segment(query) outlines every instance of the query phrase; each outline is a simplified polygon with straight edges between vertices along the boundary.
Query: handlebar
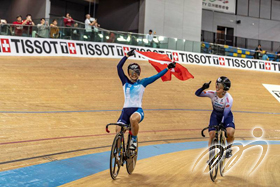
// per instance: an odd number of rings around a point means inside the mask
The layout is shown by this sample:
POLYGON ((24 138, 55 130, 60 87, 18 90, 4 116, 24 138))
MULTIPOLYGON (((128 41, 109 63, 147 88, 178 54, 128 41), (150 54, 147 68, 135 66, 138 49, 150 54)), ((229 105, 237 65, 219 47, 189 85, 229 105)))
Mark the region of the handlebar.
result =
POLYGON ((204 128, 201 132, 201 134, 204 138, 205 137, 204 132, 206 130, 210 128, 208 127, 204 128))
POLYGON ((128 127, 130 126, 126 124, 116 123, 110 123, 106 125, 106 132, 109 133, 110 133, 109 129, 107 128, 111 125, 115 125, 123 127, 128 127))
MULTIPOLYGON (((220 130, 224 131, 225 135, 226 139, 227 138, 227 134, 226 130, 222 124, 218 124, 220 125, 211 126, 211 127, 216 129, 216 130, 220 130)), ((205 137, 204 132, 206 130, 210 128, 210 127, 208 127, 204 128, 201 132, 201 134, 204 138, 205 137)))

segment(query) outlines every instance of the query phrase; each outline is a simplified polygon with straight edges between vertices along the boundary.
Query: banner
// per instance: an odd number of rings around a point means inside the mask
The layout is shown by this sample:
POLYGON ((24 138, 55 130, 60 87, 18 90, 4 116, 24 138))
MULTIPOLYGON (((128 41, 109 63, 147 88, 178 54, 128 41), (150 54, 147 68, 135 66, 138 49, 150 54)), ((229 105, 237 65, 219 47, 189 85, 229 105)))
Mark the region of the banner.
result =
MULTIPOLYGON (((107 43, 91 42, 67 40, 42 38, 13 37, 7 36, 0 36, 0 56, 57 56, 80 57, 91 57, 114 58, 122 58, 126 53, 132 49, 145 52, 155 52, 168 55, 171 60, 183 64, 188 64, 228 68, 259 71, 280 73, 280 63, 271 61, 267 61, 252 59, 239 58, 206 54, 172 50, 167 49, 150 48, 146 47, 125 45, 113 43, 107 43)), ((142 56, 136 55, 131 59, 146 60, 142 56)))
POLYGON ((202 3, 202 8, 204 9, 216 11, 228 13, 232 13, 235 14, 236 10, 236 0, 203 0, 202 3))

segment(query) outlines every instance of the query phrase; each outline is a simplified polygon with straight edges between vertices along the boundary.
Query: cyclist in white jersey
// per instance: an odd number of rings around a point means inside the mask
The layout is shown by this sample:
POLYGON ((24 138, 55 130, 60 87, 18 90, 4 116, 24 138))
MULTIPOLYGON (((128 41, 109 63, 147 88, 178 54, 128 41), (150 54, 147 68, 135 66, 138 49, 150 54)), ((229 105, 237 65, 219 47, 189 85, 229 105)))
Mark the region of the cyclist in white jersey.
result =
POLYGON ((204 83, 202 87, 195 92, 196 95, 200 97, 208 97, 210 98, 212 102, 213 110, 211 114, 209 126, 209 137, 210 137, 208 145, 210 146, 213 139, 215 135, 215 129, 211 127, 213 126, 222 123, 226 129, 228 138, 227 139, 228 146, 227 148, 226 157, 229 158, 232 156, 232 151, 231 146, 233 143, 234 139, 235 127, 233 115, 231 111, 233 100, 232 96, 227 92, 230 88, 231 87, 231 83, 229 79, 226 77, 222 76, 217 79, 216 84, 216 91, 211 90, 205 91, 204 90, 209 88, 211 81, 208 83, 204 83))
MULTIPOLYGON (((139 65, 135 63, 128 65, 128 72, 129 78, 125 75, 122 68, 124 64, 128 57, 134 55, 134 50, 132 50, 127 53, 127 55, 122 58, 117 67, 118 74, 122 82, 124 92, 125 102, 122 111, 121 115, 118 120, 118 123, 131 124, 132 139, 130 143, 130 149, 136 149, 137 145, 137 136, 139 128, 139 124, 144 118, 144 113, 142 107, 142 100, 144 91, 147 85, 151 84, 166 73, 170 69, 175 67, 176 63, 174 62, 169 64, 168 67, 152 77, 146 78, 140 80, 139 78, 141 71, 141 69, 139 65)), ((116 126, 116 132, 120 132, 121 128, 122 127, 116 126)))

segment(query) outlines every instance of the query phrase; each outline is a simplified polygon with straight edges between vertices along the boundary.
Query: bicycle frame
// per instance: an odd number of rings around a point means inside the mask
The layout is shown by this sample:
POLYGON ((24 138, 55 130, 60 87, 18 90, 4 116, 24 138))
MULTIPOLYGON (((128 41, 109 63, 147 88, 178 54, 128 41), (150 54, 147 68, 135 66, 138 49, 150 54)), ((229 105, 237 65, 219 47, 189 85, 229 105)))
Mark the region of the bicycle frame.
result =
MULTIPOLYGON (((129 124, 113 123, 109 123, 111 124, 107 124, 106 127, 106 132, 110 133, 109 128, 108 130, 109 126, 113 125, 122 127, 121 128, 121 132, 120 130, 119 134, 120 132, 119 137, 120 135, 123 140, 124 138, 124 132, 125 134, 126 130, 129 130, 130 136, 131 134, 131 128, 129 124)), ((123 149, 122 153, 124 154, 123 156, 125 157, 123 157, 125 161, 127 159, 127 155, 126 153, 127 149, 126 148, 126 144, 125 143, 123 149)))
MULTIPOLYGON (((218 124, 220 125, 210 126, 215 129, 215 135, 213 139, 213 140, 217 140, 218 142, 219 138, 219 133, 222 132, 220 133, 224 132, 225 134, 225 138, 227 138, 227 135, 226 128, 224 128, 223 124, 218 124)), ((204 132, 206 130, 210 128, 211 127, 207 127, 205 128, 201 131, 201 135, 204 137, 205 137, 204 132)), ((218 145, 221 152, 223 154, 225 149, 227 148, 220 146, 222 145, 218 145)), ((214 146, 209 147, 211 148, 214 146)))
MULTIPOLYGON (((209 162, 208 160, 209 167, 209 171, 211 180, 214 182, 216 178, 218 169, 218 163, 220 167, 220 172, 221 176, 223 176, 224 168, 223 169, 224 163, 224 153, 226 149, 225 145, 224 143, 220 143, 221 141, 225 142, 224 138, 223 137, 223 132, 225 133, 225 137, 227 138, 227 134, 226 130, 223 125, 224 124, 218 124, 220 125, 210 126, 215 129, 215 135, 212 141, 211 142, 211 146, 209 149, 209 162), (215 153, 215 149, 217 148, 219 149, 219 153, 215 153), (214 155, 213 153, 214 150, 214 155)), ((201 131, 201 135, 204 137, 205 137, 204 132, 206 130, 210 128, 211 127, 206 127, 201 131)))

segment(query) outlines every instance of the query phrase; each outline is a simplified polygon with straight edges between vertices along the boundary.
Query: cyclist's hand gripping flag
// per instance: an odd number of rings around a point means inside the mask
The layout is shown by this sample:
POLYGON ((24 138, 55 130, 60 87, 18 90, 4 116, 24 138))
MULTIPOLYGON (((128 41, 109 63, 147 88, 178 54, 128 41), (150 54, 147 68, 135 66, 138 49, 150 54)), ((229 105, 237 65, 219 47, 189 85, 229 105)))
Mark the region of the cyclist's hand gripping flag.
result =
MULTIPOLYGON (((159 72, 166 68, 167 68, 168 64, 172 62, 172 60, 165 54, 160 54, 153 52, 146 52, 136 51, 137 54, 147 59, 148 59, 149 63, 155 68, 157 72, 159 72)), ((188 69, 177 63, 175 68, 174 68, 169 71, 163 76, 161 77, 162 81, 170 81, 171 79, 171 74, 172 74, 180 80, 187 80, 195 77, 190 73, 189 73, 188 69)))

